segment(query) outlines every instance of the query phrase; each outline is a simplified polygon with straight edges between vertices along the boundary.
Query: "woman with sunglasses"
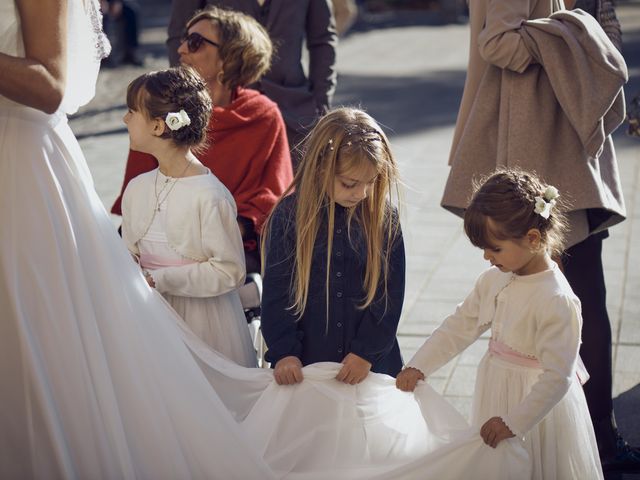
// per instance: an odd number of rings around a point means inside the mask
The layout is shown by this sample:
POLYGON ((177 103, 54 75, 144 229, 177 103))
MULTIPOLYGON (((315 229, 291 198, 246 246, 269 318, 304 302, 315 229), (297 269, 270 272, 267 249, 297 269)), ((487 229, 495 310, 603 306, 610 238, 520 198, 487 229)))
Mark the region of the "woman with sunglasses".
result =
POLYGON ((289 143, 292 148, 292 155, 295 166, 300 161, 301 153, 297 147, 319 117, 328 111, 335 88, 337 75, 335 71, 337 36, 331 0, 182 0, 173 2, 168 31, 167 43, 169 59, 172 67, 182 61, 179 49, 184 25, 191 16, 207 5, 216 6, 242 12, 254 18, 266 28, 272 40, 278 46, 278 54, 273 60, 272 66, 260 81, 256 88, 278 104, 286 123, 289 143))
MULTIPOLYGON (((237 204, 239 224, 245 249, 247 272, 260 272, 259 236, 264 220, 292 180, 292 167, 285 125, 277 105, 259 92, 245 87, 259 79, 269 67, 273 50, 268 34, 256 20, 241 13, 211 7, 195 15, 187 24, 186 32, 179 49, 181 63, 193 67, 205 80, 214 105, 207 137, 207 145, 199 154, 200 161, 213 172, 231 192, 237 204)), ((130 180, 140 174, 158 167, 154 156, 130 150, 122 188, 122 193, 130 180)), ((121 215, 121 194, 112 207, 112 213, 121 215)))

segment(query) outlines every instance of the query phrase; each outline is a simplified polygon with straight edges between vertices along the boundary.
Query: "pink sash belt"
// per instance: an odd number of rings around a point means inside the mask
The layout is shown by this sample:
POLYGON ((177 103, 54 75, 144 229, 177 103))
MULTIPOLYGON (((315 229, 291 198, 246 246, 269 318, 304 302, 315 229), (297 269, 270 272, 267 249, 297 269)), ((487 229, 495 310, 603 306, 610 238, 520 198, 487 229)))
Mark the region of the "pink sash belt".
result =
POLYGON ((489 345, 489 351, 495 356, 510 363, 521 366, 541 369, 542 367, 541 363, 534 357, 530 357, 520 353, 512 349, 503 343, 490 338, 489 345))
MULTIPOLYGON (((490 339, 489 344, 489 352, 495 356, 503 360, 516 365, 525 367, 543 369, 542 365, 537 358, 524 355, 512 349, 505 344, 494 339, 490 339)), ((576 375, 581 385, 584 385, 589 378, 589 375, 580 357, 578 356, 576 368, 576 375)))
POLYGON ((181 266, 195 263, 199 263, 197 261, 189 259, 171 259, 163 257, 158 255, 150 254, 140 254, 140 263, 141 267, 146 269, 153 270, 158 268, 174 266, 181 266))

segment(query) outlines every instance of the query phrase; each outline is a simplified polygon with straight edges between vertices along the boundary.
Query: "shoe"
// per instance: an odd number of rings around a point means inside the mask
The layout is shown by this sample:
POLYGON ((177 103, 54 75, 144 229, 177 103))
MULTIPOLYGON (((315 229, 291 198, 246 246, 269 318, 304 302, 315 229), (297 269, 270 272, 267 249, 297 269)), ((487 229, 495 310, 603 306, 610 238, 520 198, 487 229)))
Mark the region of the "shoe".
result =
POLYGON ((637 447, 632 447, 622 438, 620 434, 617 434, 616 443, 616 450, 614 455, 607 457, 601 459, 602 467, 604 472, 624 472, 629 473, 636 472, 640 472, 640 449, 637 447))

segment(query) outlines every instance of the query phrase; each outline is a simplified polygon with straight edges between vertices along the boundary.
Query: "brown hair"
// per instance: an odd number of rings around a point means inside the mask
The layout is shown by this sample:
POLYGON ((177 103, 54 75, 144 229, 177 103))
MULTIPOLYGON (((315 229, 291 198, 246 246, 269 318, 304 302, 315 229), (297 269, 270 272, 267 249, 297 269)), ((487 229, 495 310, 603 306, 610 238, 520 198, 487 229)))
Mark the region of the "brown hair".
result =
MULTIPOLYGON (((361 226, 366 246, 366 266, 363 287, 366 295, 359 308, 365 308, 371 304, 381 283, 384 287, 386 301, 387 277, 392 246, 399 234, 399 215, 390 201, 393 190, 399 198, 398 168, 390 149, 387 137, 373 118, 363 111, 353 108, 338 108, 322 117, 304 141, 304 153, 293 182, 281 198, 294 191, 298 192, 295 213, 295 264, 291 285, 292 308, 298 316, 302 315, 307 305, 313 250, 325 208, 328 214, 326 271, 326 301, 328 307, 329 295, 330 261, 332 254, 335 212, 335 204, 332 200, 335 176, 367 163, 373 165, 378 172, 371 193, 353 209, 349 209, 349 227, 354 220, 361 226)), ((262 241, 262 258, 265 266, 266 246, 271 228, 271 215, 266 223, 262 241)))
POLYGON ((247 86, 258 81, 270 67, 273 53, 273 46, 268 33, 255 19, 242 13, 211 6, 198 12, 187 22, 186 29, 190 28, 196 23, 202 20, 210 21, 219 31, 221 43, 219 54, 223 64, 221 83, 233 90, 237 87, 247 86))
POLYGON ((479 183, 464 216, 464 229, 472 244, 480 248, 492 248, 491 239, 507 240, 523 238, 531 228, 540 230, 542 243, 551 255, 561 255, 563 248, 564 234, 567 226, 566 219, 561 210, 563 205, 558 197, 548 219, 534 211, 537 197, 542 197, 548 186, 544 184, 534 174, 515 169, 504 169, 495 172, 479 183), (492 219, 495 228, 490 228, 487 219, 492 219))
POLYGON ((212 103, 205 84, 196 71, 188 67, 178 67, 165 70, 146 73, 135 79, 129 85, 127 91, 127 105, 130 110, 141 111, 150 119, 160 118, 164 120, 168 113, 184 110, 189 117, 191 123, 177 130, 166 128, 161 138, 171 139, 176 145, 203 148, 205 143, 208 124, 212 107, 212 103))

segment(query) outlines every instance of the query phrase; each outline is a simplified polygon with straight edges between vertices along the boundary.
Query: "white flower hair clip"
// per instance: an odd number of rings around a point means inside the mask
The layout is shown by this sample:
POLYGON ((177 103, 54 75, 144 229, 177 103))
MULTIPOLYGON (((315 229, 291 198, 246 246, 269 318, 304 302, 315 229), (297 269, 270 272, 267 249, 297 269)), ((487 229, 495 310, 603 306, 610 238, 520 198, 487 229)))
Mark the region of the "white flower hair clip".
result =
POLYGON ((534 212, 546 219, 548 219, 551 213, 552 208, 554 208, 556 204, 556 200, 559 196, 558 190, 553 186, 548 186, 545 190, 542 196, 535 196, 535 203, 534 212))
POLYGON ((165 120, 166 125, 173 131, 181 129, 182 127, 190 125, 191 121, 187 113, 182 109, 178 112, 171 112, 167 113, 165 120))

